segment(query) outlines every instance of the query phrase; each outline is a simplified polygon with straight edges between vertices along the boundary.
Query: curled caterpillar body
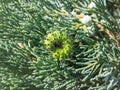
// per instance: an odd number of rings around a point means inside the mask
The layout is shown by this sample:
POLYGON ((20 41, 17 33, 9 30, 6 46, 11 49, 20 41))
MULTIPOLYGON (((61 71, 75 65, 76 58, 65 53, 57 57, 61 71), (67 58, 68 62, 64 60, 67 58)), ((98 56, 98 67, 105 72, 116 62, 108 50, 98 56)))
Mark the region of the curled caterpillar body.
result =
POLYGON ((60 60, 66 57, 68 57, 72 49, 72 45, 71 41, 68 37, 66 33, 59 31, 53 31, 55 32, 48 33, 48 35, 46 37, 45 42, 46 48, 50 50, 51 53, 55 59, 60 59, 60 60))

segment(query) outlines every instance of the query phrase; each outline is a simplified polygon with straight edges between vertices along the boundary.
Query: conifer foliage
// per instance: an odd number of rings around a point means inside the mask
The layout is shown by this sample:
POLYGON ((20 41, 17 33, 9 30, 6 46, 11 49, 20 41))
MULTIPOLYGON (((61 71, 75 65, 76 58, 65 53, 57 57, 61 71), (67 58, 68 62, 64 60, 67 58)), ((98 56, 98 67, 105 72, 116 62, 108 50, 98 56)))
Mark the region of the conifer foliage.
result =
POLYGON ((120 0, 0 0, 0 90, 119 90, 120 88, 120 0))

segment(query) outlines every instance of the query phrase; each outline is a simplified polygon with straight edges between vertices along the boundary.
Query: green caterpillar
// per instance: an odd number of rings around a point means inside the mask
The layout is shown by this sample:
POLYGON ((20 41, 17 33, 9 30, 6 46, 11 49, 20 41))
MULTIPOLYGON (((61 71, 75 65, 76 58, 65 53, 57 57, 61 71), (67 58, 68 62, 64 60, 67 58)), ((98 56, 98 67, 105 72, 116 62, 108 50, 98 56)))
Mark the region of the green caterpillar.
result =
POLYGON ((71 41, 68 37, 66 33, 59 31, 56 31, 48 33, 48 35, 46 37, 45 42, 46 48, 50 50, 50 51, 53 56, 53 58, 57 59, 61 59, 60 60, 66 57, 68 57, 72 49, 72 45, 71 41))

